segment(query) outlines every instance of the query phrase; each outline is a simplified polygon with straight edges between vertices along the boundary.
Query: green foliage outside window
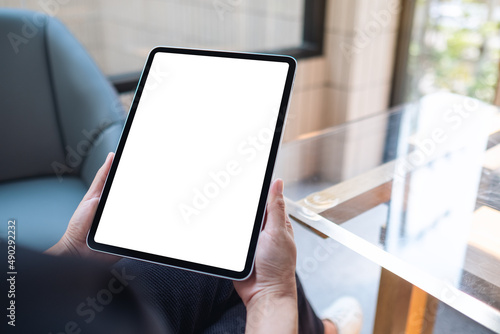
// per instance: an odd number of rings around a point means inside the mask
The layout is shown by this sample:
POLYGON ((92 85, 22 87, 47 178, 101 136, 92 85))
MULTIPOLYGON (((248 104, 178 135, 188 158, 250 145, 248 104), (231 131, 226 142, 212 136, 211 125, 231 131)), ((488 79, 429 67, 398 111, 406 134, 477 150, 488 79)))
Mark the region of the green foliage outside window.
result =
POLYGON ((486 102, 493 102, 497 85, 500 54, 500 9, 496 11, 498 0, 419 0, 417 4, 410 47, 409 72, 410 79, 409 100, 437 90, 446 90, 480 99, 486 102))

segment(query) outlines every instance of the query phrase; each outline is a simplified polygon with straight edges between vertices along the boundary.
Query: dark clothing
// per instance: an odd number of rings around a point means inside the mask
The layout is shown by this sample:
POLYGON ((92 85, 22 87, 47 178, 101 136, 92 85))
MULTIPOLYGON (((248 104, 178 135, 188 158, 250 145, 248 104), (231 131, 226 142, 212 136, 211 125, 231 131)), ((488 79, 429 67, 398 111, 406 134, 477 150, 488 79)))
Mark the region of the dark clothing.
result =
MULTIPOLYGON (((70 257, 55 257, 17 248, 15 268, 15 273, 2 280, 2 292, 14 291, 15 295, 3 299, 2 308, 13 315, 15 326, 8 325, 4 314, 0 333, 90 333, 94 334, 109 333, 136 334, 161 333, 244 333, 246 320, 246 309, 234 288, 232 281, 135 260, 123 259, 110 268, 97 263, 70 257), (11 301, 15 301, 15 310, 8 310, 11 301)), ((322 321, 317 318, 306 298, 299 280, 297 278, 298 292, 299 328, 300 333, 324 333, 322 321)), ((12 271, 4 265, 5 273, 12 271)), ((0 243, 3 252, 6 245, 0 243)))
MULTIPOLYGON (((130 284, 139 295, 139 299, 145 301, 161 315, 161 322, 170 327, 173 333, 202 333, 206 334, 219 333, 245 333, 246 309, 234 288, 232 281, 224 279, 135 260, 125 259, 120 261, 118 265, 126 267, 128 272, 136 276, 135 280, 130 284)), ((299 333, 324 333, 323 322, 317 317, 307 299, 299 279, 297 278, 298 305, 299 315, 299 333)))

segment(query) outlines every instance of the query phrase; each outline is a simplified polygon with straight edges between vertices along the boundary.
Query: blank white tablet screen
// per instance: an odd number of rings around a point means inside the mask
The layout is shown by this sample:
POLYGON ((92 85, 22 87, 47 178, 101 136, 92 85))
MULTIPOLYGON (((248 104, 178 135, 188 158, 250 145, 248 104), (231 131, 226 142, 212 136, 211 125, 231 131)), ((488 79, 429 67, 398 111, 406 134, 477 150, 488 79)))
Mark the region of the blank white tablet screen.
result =
POLYGON ((181 54, 157 53, 154 58, 95 236, 96 242, 241 272, 244 268, 277 118, 289 65, 285 63, 181 54))

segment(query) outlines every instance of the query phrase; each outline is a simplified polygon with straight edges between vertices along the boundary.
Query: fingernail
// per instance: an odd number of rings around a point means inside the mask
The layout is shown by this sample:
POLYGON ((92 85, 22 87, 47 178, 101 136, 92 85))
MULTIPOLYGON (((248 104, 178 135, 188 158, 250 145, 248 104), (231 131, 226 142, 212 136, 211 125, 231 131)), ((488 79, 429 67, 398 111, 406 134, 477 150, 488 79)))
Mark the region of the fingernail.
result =
POLYGON ((282 179, 277 179, 276 181, 277 185, 276 186, 278 189, 280 194, 283 194, 284 184, 282 179))

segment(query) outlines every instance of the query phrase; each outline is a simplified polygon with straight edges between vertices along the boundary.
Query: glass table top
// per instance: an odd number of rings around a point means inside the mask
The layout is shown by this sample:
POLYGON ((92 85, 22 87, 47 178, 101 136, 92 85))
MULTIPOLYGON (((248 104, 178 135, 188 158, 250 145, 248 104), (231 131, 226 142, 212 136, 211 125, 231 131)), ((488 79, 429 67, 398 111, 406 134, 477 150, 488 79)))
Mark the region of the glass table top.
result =
POLYGON ((341 243, 415 285, 493 331, 500 332, 500 112, 497 108, 473 99, 448 93, 438 93, 424 97, 416 103, 406 105, 369 117, 305 136, 295 141, 283 144, 277 162, 275 175, 284 179, 288 213, 296 220, 341 243))

